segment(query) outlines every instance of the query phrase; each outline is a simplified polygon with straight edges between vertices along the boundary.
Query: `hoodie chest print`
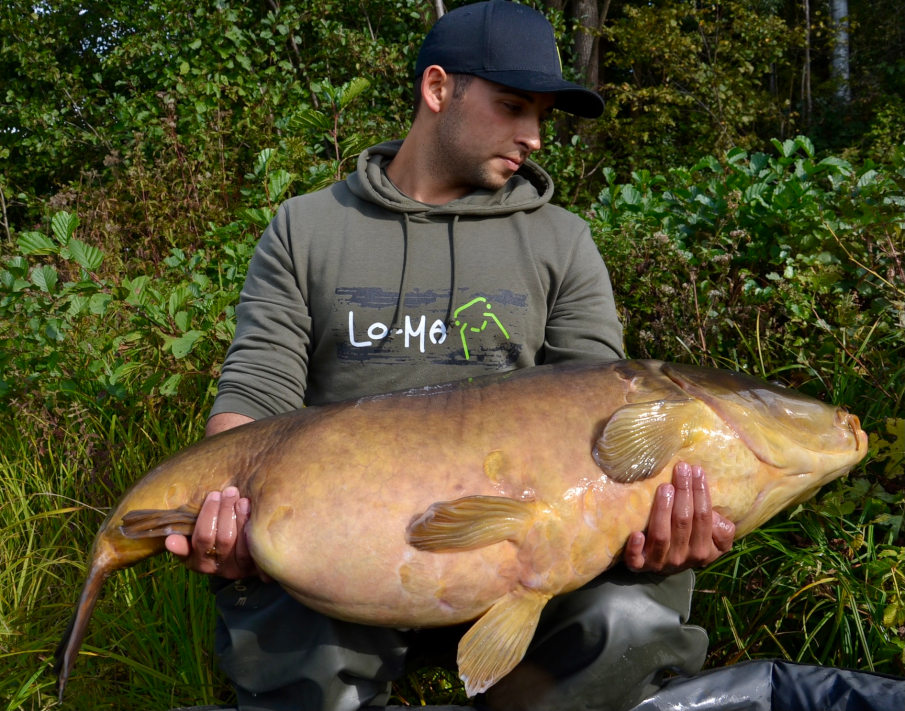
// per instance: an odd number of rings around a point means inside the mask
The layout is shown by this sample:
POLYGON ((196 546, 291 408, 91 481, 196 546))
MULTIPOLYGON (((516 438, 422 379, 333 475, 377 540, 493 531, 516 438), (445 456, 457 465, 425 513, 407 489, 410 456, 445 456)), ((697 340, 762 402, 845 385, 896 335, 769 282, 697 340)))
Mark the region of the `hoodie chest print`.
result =
POLYGON ((471 296, 450 310, 446 319, 431 314, 431 306, 447 307, 449 300, 449 293, 427 292, 410 292, 405 299, 406 313, 396 313, 392 320, 369 317, 369 312, 376 308, 386 309, 398 297, 379 290, 355 289, 344 291, 344 330, 345 347, 359 350, 377 348, 392 338, 396 349, 415 350, 421 353, 439 351, 457 359, 471 360, 483 347, 494 346, 511 353, 510 328, 495 307, 496 303, 524 306, 525 298, 505 292, 496 296, 471 296), (425 307, 426 313, 418 313, 418 305, 425 307))
POLYGON ((367 326, 364 336, 358 334, 355 319, 355 311, 348 310, 348 332, 349 344, 355 348, 368 348, 392 335, 404 336, 404 348, 409 349, 413 343, 417 343, 420 353, 425 353, 426 335, 432 345, 441 345, 447 338, 447 329, 443 321, 436 319, 428 331, 426 327, 427 317, 422 314, 415 324, 410 314, 405 315, 403 328, 393 328, 382 322, 376 321, 367 326))
POLYGON ((453 315, 454 319, 453 325, 458 329, 466 360, 468 360, 470 355, 468 344, 468 338, 484 331, 488 328, 496 327, 508 341, 509 333, 497 317, 492 311, 492 305, 485 297, 476 297, 464 305, 456 309, 453 315))

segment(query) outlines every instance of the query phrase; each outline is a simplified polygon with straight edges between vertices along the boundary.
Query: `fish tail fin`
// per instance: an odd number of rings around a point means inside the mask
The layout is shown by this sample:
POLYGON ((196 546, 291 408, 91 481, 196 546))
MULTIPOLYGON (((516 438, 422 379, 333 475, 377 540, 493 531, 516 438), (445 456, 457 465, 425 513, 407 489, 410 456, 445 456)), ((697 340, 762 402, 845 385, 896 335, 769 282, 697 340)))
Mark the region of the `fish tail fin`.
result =
POLYGON ((76 659, 104 581, 118 567, 108 563, 109 556, 95 557, 83 586, 76 610, 55 653, 54 673, 57 677, 57 686, 58 700, 62 703, 63 693, 76 659))
POLYGON ((158 532, 153 535, 126 537, 121 528, 113 527, 109 519, 96 538, 87 577, 83 586, 75 612, 55 653, 55 662, 53 670, 57 677, 57 696, 61 702, 64 690, 76 660, 90 620, 105 580, 115 571, 128 567, 164 551, 164 532, 158 532))

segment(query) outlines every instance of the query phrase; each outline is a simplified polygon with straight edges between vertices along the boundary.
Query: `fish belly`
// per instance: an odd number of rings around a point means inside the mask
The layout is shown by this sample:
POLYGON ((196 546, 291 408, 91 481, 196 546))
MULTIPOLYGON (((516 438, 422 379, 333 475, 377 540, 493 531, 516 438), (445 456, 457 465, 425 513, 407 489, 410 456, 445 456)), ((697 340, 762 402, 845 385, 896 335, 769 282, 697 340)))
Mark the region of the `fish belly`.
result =
MULTIPOLYGON (((259 566, 304 604, 336 617, 364 623, 398 626, 442 626, 475 618, 502 597, 517 589, 541 590, 552 595, 581 585, 611 563, 625 525, 599 527, 602 518, 625 518, 618 504, 601 514, 596 491, 587 499, 591 483, 600 480, 600 471, 588 454, 600 421, 584 404, 588 384, 563 380, 554 388, 535 390, 500 388, 452 390, 447 395, 370 401, 366 409, 351 405, 334 409, 284 439, 268 461, 258 462, 263 475, 251 482, 252 511, 248 531, 252 554, 259 566), (549 506, 556 523, 541 519, 530 542, 505 540, 473 550, 430 552, 416 550, 405 540, 408 526, 434 503, 474 496, 497 496, 549 506)), ((613 408, 624 402, 621 386, 608 395, 613 408)), ((641 517, 638 530, 646 523, 646 509, 641 517)))

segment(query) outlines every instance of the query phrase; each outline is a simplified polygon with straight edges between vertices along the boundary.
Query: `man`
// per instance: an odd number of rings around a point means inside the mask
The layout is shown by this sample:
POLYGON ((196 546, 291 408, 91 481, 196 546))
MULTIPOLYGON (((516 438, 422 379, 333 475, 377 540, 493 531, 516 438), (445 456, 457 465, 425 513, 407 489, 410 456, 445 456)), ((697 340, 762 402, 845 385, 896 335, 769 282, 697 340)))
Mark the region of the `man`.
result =
MULTIPOLYGON (((331 188, 287 201, 259 241, 237 311, 237 334, 225 361, 208 435, 293 408, 547 363, 622 357, 621 333, 607 272, 582 219, 549 204, 553 188, 551 178, 528 157, 541 146, 541 124, 554 107, 587 117, 599 117, 604 104, 597 94, 563 80, 552 28, 540 13, 521 5, 496 0, 456 9, 437 22, 422 46, 416 67, 417 109, 407 138, 368 149, 360 158, 356 173, 331 188)), ((350 710, 385 701, 387 682, 399 676, 414 634, 336 622, 309 610, 257 575, 242 533, 251 503, 233 488, 208 496, 191 540, 173 535, 166 545, 196 571, 215 575, 221 622, 217 644, 221 665, 236 685, 239 709, 350 710)), ((690 572, 665 578, 618 572, 550 603, 524 663, 476 703, 491 708, 627 708, 653 689, 661 669, 700 669, 708 642, 702 629, 685 625, 694 576, 690 572)), ((673 572, 711 561, 731 545, 733 526, 712 512, 702 472, 679 465, 674 485, 659 491, 646 536, 637 532, 626 546, 625 563, 635 571, 673 572)))

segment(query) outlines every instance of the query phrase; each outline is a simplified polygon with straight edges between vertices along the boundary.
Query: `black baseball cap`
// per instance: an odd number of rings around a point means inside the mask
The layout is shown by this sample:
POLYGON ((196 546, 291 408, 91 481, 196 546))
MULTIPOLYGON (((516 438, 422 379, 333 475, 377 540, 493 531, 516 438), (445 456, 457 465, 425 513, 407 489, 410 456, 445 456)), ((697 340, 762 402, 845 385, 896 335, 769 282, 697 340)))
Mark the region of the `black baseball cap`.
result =
POLYGON ((541 13, 527 6, 505 0, 490 0, 459 7, 443 15, 430 30, 421 47, 416 64, 415 77, 421 76, 428 66, 438 65, 448 72, 473 75, 515 89, 532 92, 556 94, 554 107, 579 116, 596 119, 603 112, 604 102, 598 94, 586 88, 563 79, 561 62, 552 26, 541 13))

